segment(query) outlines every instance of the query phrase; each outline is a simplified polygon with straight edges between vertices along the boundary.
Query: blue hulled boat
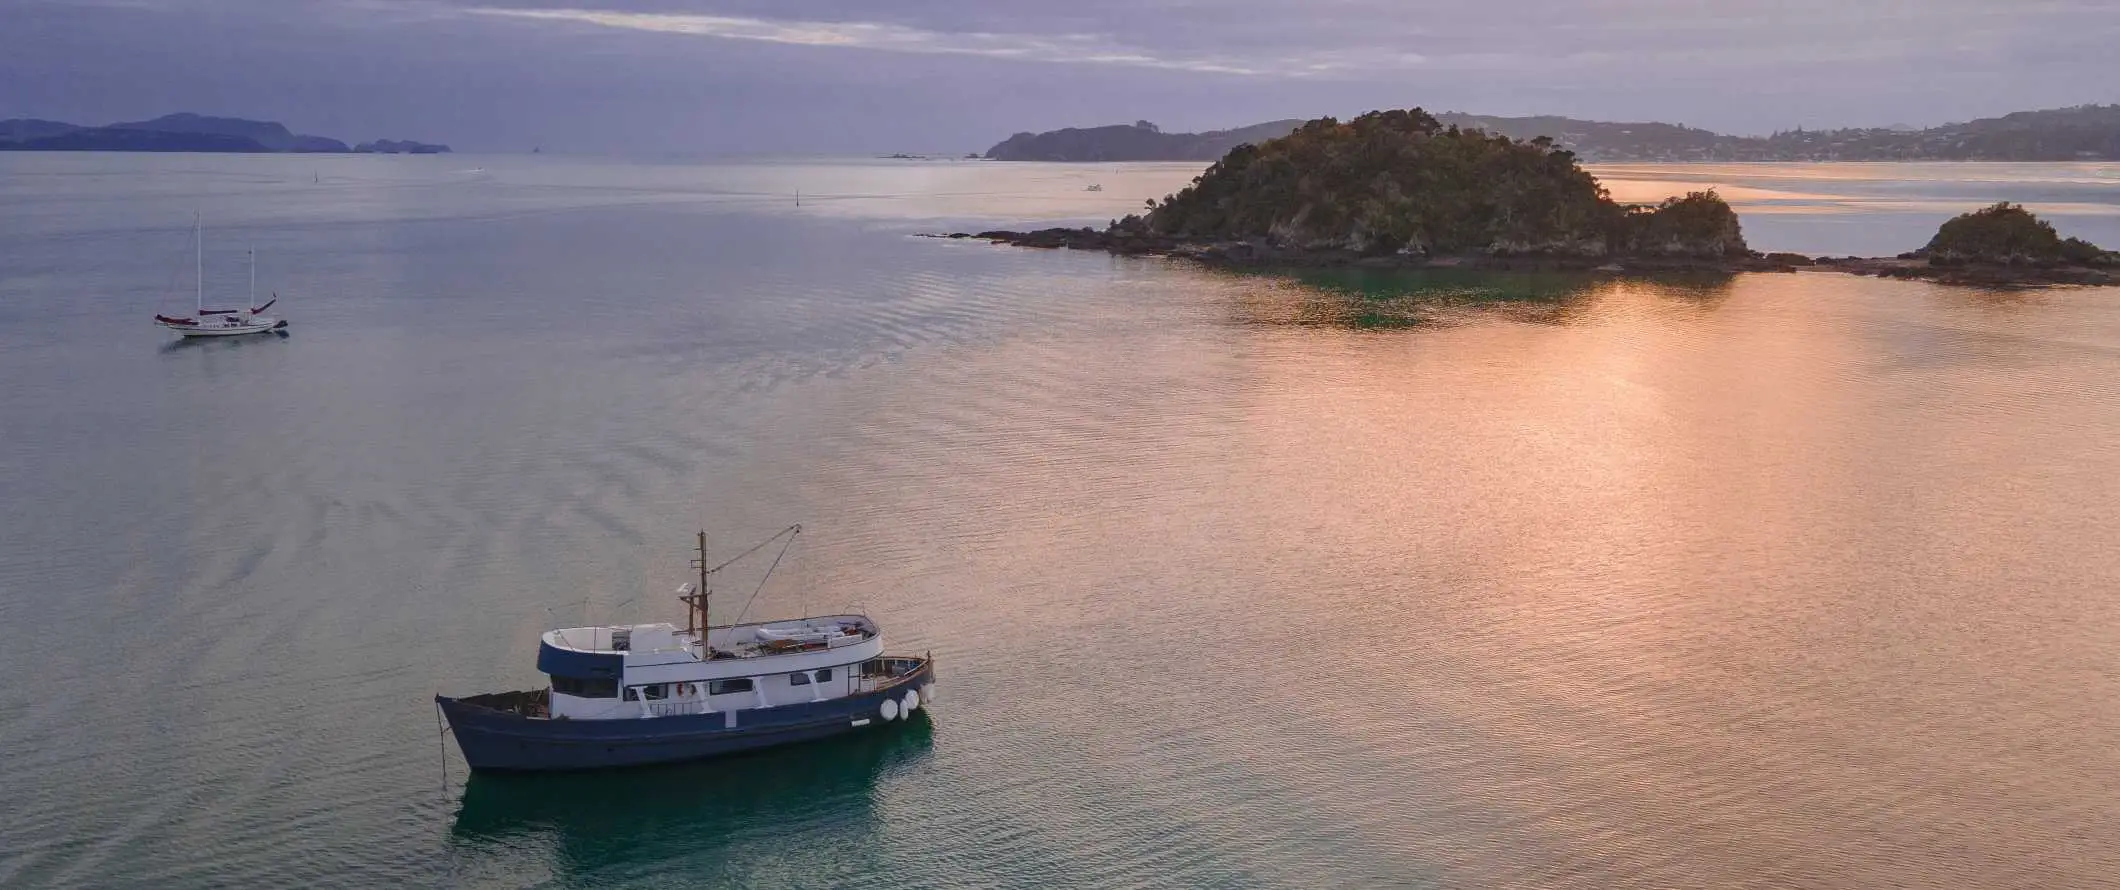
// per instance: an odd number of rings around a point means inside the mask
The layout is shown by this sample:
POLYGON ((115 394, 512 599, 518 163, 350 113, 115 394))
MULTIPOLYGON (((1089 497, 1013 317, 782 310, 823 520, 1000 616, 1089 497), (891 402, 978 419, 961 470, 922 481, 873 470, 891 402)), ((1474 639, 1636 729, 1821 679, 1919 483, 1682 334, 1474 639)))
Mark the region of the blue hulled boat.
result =
POLYGON ((435 698, 470 768, 479 771, 577 770, 680 761, 860 731, 873 731, 911 717, 933 700, 934 663, 929 655, 886 655, 880 626, 864 615, 848 614, 710 627, 702 534, 701 584, 679 588, 688 613, 685 628, 666 623, 564 628, 542 634, 536 667, 550 679, 546 689, 435 698))

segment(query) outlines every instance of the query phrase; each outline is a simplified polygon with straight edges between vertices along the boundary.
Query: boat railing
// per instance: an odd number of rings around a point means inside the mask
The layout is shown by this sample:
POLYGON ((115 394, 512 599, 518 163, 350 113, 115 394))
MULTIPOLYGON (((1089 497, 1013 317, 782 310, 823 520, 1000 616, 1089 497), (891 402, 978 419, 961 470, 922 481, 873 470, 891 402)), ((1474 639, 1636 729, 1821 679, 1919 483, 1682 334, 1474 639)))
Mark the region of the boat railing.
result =
POLYGON ((853 691, 857 694, 875 692, 901 684, 916 674, 929 660, 924 657, 885 657, 877 660, 874 672, 862 674, 855 679, 853 691))
POLYGON ((458 699, 467 704, 532 718, 545 718, 550 716, 550 706, 549 689, 480 694, 458 699))
POLYGON ((656 717, 682 716, 709 713, 708 703, 704 701, 664 701, 664 702, 648 702, 648 712, 656 717))

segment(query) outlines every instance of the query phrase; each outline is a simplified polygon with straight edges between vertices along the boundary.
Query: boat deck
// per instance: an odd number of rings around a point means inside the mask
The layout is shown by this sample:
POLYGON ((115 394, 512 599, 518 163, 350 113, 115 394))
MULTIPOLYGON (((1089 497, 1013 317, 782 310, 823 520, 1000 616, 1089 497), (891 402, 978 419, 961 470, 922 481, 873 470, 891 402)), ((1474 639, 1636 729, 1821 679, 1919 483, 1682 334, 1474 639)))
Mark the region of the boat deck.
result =
POLYGON ((480 694, 460 698, 460 702, 496 711, 537 719, 550 717, 550 689, 545 689, 480 694))
MULTIPOLYGON (((922 668, 930 662, 931 656, 923 654, 918 656, 886 656, 863 663, 850 694, 861 695, 888 690, 917 675, 922 668)), ((480 694, 455 699, 461 703, 503 713, 539 720, 550 718, 550 689, 528 690, 480 694)))

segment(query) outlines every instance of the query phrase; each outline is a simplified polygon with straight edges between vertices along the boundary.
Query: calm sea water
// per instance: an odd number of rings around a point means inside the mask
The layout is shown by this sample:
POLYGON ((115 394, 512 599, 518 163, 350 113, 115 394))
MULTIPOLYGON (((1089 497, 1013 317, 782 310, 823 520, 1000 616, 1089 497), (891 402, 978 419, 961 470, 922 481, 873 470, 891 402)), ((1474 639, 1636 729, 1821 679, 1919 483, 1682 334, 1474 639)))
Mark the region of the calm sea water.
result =
MULTIPOLYGON (((0 817, 0 886, 412 886, 575 887, 2114 887, 2120 850, 2120 289, 1990 293, 1814 273, 1668 283, 1227 275, 1161 262, 911 238, 918 231, 1116 216, 1186 181, 1197 167, 912 163, 648 164, 556 159, 0 155, 0 817), (470 779, 435 721, 430 695, 533 686, 535 633, 570 622, 673 618, 695 528, 732 553, 794 521, 808 531, 749 611, 756 618, 861 608, 885 622, 895 649, 935 652, 943 692, 928 721, 867 736, 725 761, 593 776, 470 779), (205 214, 209 291, 242 300, 247 247, 293 325, 290 337, 178 344, 147 319, 192 304, 190 220, 205 214), (1434 303, 1412 327, 1372 327, 1371 299, 1434 303)), ((1950 214, 2003 197, 2033 203, 2070 233, 2120 245, 2120 167, 2105 165, 1611 167, 1599 172, 1627 200, 1715 184, 1737 200, 1755 247, 1841 254, 1907 250, 1950 214)), ((757 565, 725 587, 729 609, 757 582, 757 565)))

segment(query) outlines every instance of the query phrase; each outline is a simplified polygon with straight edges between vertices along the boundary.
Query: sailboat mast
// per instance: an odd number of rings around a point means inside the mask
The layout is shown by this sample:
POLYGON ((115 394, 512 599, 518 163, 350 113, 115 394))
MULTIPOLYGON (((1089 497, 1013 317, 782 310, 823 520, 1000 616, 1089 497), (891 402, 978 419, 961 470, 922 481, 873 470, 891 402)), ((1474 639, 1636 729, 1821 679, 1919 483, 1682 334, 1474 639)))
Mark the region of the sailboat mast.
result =
POLYGON ((249 300, 246 305, 250 307, 256 307, 255 292, 256 274, 254 245, 249 249, 250 269, 250 287, 249 300))
POLYGON ((203 315, 203 245, 202 222, 199 215, 195 214, 195 291, 197 315, 203 315))

